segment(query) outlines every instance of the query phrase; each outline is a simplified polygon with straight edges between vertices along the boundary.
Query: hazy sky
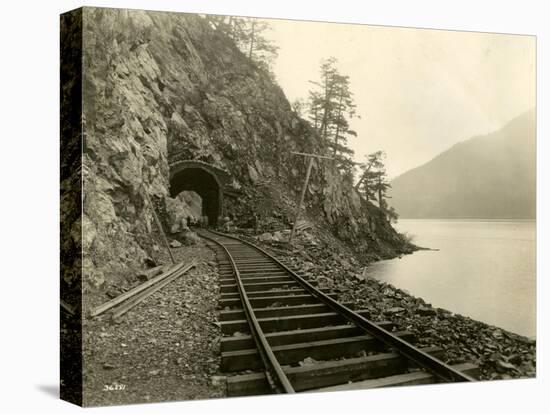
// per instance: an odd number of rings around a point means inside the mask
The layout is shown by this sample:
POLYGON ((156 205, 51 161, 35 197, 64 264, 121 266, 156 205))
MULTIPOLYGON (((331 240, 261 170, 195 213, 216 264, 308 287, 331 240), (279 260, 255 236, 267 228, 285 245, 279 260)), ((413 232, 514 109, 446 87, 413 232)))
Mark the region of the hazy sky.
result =
POLYGON ((535 37, 522 36, 399 28, 375 26, 277 20, 269 20, 273 29, 268 35, 280 48, 274 71, 289 100, 306 97, 312 86, 308 80, 318 80, 320 60, 333 55, 338 59, 340 72, 349 76, 360 118, 351 122, 359 137, 349 139, 357 161, 362 161, 365 154, 381 149, 386 150, 388 174, 393 177, 428 161, 457 142, 495 130, 519 114, 535 106, 535 37))

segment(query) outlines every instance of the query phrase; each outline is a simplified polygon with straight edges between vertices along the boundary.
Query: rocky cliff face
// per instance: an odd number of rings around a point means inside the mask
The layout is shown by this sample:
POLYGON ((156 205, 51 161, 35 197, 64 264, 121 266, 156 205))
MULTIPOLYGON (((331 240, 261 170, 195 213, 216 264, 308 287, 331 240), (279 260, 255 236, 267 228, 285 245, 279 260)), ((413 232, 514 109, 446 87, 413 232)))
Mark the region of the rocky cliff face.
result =
MULTIPOLYGON (((83 121, 84 125, 83 174, 84 191, 82 224, 84 288, 93 291, 104 286, 106 280, 128 277, 135 269, 143 268, 158 249, 151 209, 144 196, 147 192, 162 211, 168 198, 170 163, 179 160, 200 160, 230 172, 233 187, 240 190, 240 196, 228 201, 228 209, 243 221, 253 212, 287 221, 300 189, 305 173, 305 160, 291 155, 289 151, 324 152, 323 145, 308 124, 293 112, 284 94, 270 76, 241 53, 227 36, 211 27, 206 20, 196 15, 123 10, 85 8, 83 15, 83 121)), ((356 193, 331 162, 322 161, 314 164, 306 205, 310 221, 329 230, 340 239, 353 245, 358 253, 391 255, 401 248, 400 238, 373 205, 364 206, 356 193)))

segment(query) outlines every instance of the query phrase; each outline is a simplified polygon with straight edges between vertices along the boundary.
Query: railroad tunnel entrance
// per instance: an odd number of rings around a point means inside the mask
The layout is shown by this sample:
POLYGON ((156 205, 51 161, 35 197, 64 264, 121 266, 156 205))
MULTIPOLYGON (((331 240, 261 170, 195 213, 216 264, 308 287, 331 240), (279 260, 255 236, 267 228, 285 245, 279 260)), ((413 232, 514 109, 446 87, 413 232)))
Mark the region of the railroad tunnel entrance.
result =
POLYGON ((178 165, 171 169, 170 180, 170 194, 173 199, 183 191, 194 192, 200 196, 202 200, 202 216, 208 217, 208 224, 215 227, 223 213, 223 199, 222 184, 216 174, 212 167, 196 162, 188 162, 186 163, 178 163, 178 165))

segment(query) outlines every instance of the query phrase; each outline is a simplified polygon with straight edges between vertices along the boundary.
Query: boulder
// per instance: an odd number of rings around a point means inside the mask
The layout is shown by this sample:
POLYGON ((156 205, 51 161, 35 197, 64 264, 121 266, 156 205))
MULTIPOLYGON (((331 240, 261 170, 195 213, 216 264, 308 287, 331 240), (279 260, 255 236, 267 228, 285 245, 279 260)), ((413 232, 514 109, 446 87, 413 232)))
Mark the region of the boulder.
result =
POLYGON ((383 295, 387 297, 393 298, 395 295, 395 293, 393 289, 389 287, 386 287, 382 292, 383 295))
POLYGON ((258 240, 265 242, 269 241, 273 241, 273 235, 272 237, 271 233, 265 232, 267 233, 264 233, 259 236, 258 235, 258 240))
POLYGON ((303 367, 303 366, 307 366, 316 364, 317 362, 316 360, 310 357, 306 357, 305 359, 299 362, 299 365, 303 367))
POLYGON ((112 299, 120 295, 121 294, 119 290, 118 289, 114 287, 110 287, 105 291, 105 295, 110 299, 112 299))
POLYGON ((386 314, 396 314, 400 313, 405 312, 405 308, 401 307, 392 307, 387 309, 383 312, 386 314))
POLYGON ((82 264, 82 273, 85 279, 92 288, 96 289, 100 289, 104 285, 105 281, 105 277, 102 271, 97 269, 92 260, 88 258, 84 258, 82 264))
POLYGON ((164 266, 161 265, 150 269, 144 270, 138 273, 137 275, 137 279, 142 282, 144 282, 153 278, 154 277, 159 275, 164 270, 164 266))
POLYGON ((437 313, 436 309, 433 308, 428 306, 421 306, 417 308, 416 313, 423 316, 432 316, 437 315, 437 313))
POLYGON ((170 231, 173 234, 188 230, 187 223, 187 218, 189 215, 189 211, 185 208, 184 204, 180 200, 167 197, 165 200, 165 204, 167 216, 167 220, 170 231))
POLYGON ((177 248, 182 246, 182 242, 181 244, 178 240, 172 240, 170 243, 170 247, 177 248))
POLYGON ((82 214, 82 221, 81 225, 82 225, 81 231, 77 232, 76 237, 72 237, 78 242, 81 236, 82 238, 82 248, 84 252, 89 251, 97 235, 96 226, 89 218, 86 214, 82 214))
POLYGON ((105 281, 104 273, 98 270, 93 270, 89 275, 88 279, 90 283, 94 288, 98 289, 104 285, 105 281))
POLYGON ((437 308, 437 314, 439 318, 447 318, 451 316, 452 316, 452 312, 449 311, 445 309, 439 308, 437 308))
POLYGON ((248 165, 248 172, 250 179, 252 183, 256 183, 258 181, 259 177, 259 176, 256 170, 252 165, 248 165))
POLYGON ((497 360, 495 364, 496 368, 497 371, 503 373, 509 371, 518 371, 517 367, 511 363, 501 360, 497 360))
POLYGON ((184 234, 183 238, 186 245, 191 245, 198 244, 200 241, 200 239, 198 235, 194 232, 190 231, 186 231, 184 234))
POLYGON ((147 256, 143 258, 143 263, 147 268, 151 269, 157 267, 157 264, 155 260, 149 256, 147 256))
POLYGON ((235 227, 234 222, 226 218, 227 220, 224 219, 223 230, 225 232, 231 232, 234 227, 235 227))
POLYGON ((283 236, 283 234, 279 231, 275 231, 277 232, 273 233, 272 240, 274 241, 281 242, 285 240, 285 236, 283 236))

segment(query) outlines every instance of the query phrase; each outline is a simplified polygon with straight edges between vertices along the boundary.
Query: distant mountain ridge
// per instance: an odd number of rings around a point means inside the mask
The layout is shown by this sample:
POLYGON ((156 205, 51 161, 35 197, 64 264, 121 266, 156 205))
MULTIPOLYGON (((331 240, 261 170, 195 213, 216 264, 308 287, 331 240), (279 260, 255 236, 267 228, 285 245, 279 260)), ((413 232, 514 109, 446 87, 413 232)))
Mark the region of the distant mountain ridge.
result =
POLYGON ((532 109, 515 118, 499 130, 484 136, 479 136, 456 144, 427 163, 411 170, 395 178, 392 182, 391 198, 390 202, 402 218, 449 218, 534 219, 536 214, 536 125, 535 110, 532 109))

